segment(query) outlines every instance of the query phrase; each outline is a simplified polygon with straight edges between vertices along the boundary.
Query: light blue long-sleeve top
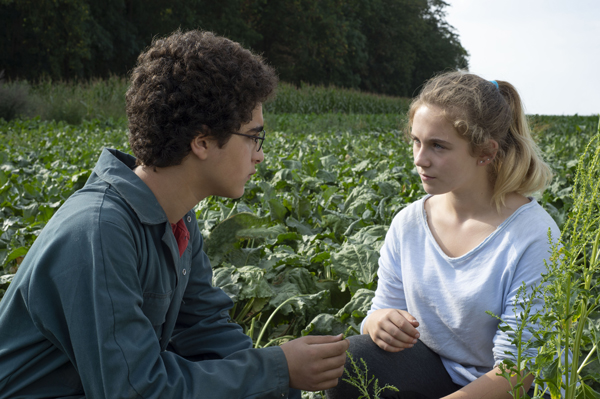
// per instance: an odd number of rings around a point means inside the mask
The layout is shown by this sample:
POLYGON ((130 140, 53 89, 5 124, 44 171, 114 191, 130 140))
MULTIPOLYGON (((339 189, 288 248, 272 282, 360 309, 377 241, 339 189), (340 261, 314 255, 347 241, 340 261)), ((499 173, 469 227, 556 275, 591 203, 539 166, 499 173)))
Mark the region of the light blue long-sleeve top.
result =
MULTIPOLYGON (((466 385, 489 371, 505 358, 511 358, 505 352, 517 353, 507 334, 498 328, 499 322, 485 311, 491 311, 516 328, 515 297, 523 282, 529 287, 540 282, 542 273, 546 271, 544 260, 549 258, 551 246, 548 239, 549 228, 554 241, 559 238, 560 232, 554 220, 534 199, 519 208, 479 245, 462 256, 454 258, 447 256, 438 245, 429 228, 424 204, 429 195, 405 208, 395 217, 386 236, 379 261, 378 286, 369 314, 378 309, 393 308, 408 311, 421 324, 418 328, 421 341, 438 354, 453 381, 460 385, 466 385)), ((536 302, 534 309, 542 305, 536 302)))

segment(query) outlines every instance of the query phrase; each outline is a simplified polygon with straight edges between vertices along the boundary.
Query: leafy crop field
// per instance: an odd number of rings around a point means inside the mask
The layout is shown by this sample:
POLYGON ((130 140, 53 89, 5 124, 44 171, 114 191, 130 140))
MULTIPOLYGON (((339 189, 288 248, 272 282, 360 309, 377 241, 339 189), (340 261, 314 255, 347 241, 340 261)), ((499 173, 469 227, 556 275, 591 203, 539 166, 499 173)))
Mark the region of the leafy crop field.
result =
MULTIPOLYGON (((230 314, 253 338, 257 346, 273 345, 303 334, 355 333, 369 306, 376 287, 379 250, 392 217, 408 204, 424 195, 412 162, 410 147, 403 138, 404 117, 399 114, 302 114, 266 113, 265 162, 259 165, 257 176, 248 183, 245 195, 239 200, 208 198, 195 208, 200 229, 206 239, 205 248, 213 264, 215 285, 221 286, 236 304, 230 314)), ((34 119, 7 122, 0 120, 0 297, 43 226, 65 200, 85 183, 103 146, 127 150, 126 127, 112 119, 85 121, 77 126, 34 119)), ((579 155, 598 128, 598 117, 535 117, 531 120, 536 139, 555 174, 553 184, 537 197, 561 227, 568 216, 571 203, 570 194, 579 155)))

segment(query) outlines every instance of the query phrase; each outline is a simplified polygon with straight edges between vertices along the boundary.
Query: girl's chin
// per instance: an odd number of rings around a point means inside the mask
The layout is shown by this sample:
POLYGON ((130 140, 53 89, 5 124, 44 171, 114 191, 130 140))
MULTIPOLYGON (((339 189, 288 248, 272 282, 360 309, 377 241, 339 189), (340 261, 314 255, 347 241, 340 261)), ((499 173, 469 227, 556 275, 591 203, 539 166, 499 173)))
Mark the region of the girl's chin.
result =
POLYGON ((446 193, 446 191, 442 190, 438 189, 440 188, 431 187, 433 186, 424 182, 422 185, 423 188, 426 193, 432 195, 440 195, 446 193))

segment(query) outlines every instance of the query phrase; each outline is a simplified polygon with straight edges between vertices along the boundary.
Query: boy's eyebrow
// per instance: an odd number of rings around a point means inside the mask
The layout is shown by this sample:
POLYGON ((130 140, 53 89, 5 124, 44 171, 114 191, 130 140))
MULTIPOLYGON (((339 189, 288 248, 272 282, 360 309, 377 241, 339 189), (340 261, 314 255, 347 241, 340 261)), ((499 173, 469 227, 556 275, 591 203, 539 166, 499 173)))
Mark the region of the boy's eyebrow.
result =
POLYGON ((250 132, 258 133, 262 132, 264 129, 264 125, 260 125, 262 126, 255 127, 250 129, 245 132, 248 133, 252 133, 250 132))

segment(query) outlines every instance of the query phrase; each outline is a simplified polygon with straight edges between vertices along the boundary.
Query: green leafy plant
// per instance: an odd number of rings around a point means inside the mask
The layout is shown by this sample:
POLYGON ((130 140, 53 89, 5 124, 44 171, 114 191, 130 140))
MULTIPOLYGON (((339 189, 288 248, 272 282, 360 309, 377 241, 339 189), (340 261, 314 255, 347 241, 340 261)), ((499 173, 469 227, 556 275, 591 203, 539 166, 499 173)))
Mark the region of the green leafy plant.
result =
POLYGON ((347 377, 342 380, 355 387, 359 390, 361 396, 357 399, 379 399, 382 392, 386 390, 397 392, 399 392, 398 388, 388 384, 382 387, 379 386, 379 381, 373 376, 369 376, 368 368, 364 359, 360 358, 361 366, 356 362, 351 354, 347 351, 347 356, 350 361, 353 370, 344 369, 344 373, 347 377))

